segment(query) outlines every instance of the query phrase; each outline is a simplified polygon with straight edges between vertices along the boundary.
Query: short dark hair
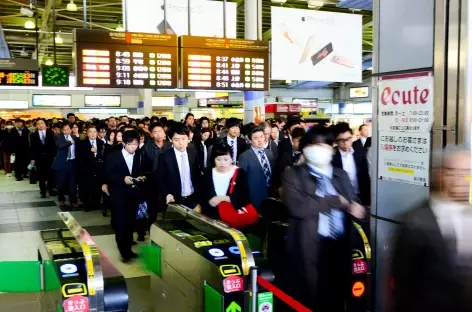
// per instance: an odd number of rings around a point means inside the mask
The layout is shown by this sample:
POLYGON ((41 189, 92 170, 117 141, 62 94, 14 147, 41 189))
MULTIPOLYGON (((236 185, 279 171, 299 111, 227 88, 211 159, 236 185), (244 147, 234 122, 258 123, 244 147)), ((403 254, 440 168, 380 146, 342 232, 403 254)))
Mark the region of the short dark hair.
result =
POLYGON ((263 128, 259 126, 254 126, 256 127, 252 127, 249 131, 248 133, 248 137, 251 141, 252 139, 252 135, 258 132, 262 132, 262 133, 264 132, 264 128, 263 128))
POLYGON ((164 129, 164 127, 161 123, 157 122, 152 123, 149 127, 149 132, 151 132, 155 129, 153 128, 159 127, 163 129, 164 129))
POLYGON ((133 142, 133 141, 137 141, 139 144, 140 138, 138 132, 134 130, 130 130, 123 132, 122 139, 122 143, 129 144, 133 142))
POLYGON ((349 124, 345 122, 340 122, 333 127, 333 133, 335 138, 342 133, 349 132, 352 136, 353 132, 349 124))
POLYGON ((189 117, 194 117, 194 114, 190 113, 187 113, 185 117, 185 122, 188 118, 189 117))
POLYGON ((304 128, 295 128, 292 133, 292 135, 291 133, 292 138, 302 138, 306 133, 306 132, 304 128))
POLYGON ((212 147, 211 157, 210 160, 213 167, 215 167, 215 159, 220 156, 231 155, 230 148, 230 146, 225 142, 220 142, 212 147))
POLYGON ((288 120, 284 126, 283 130, 287 130, 289 131, 291 127, 295 126, 296 125, 300 125, 300 120, 298 119, 292 119, 288 120))
POLYGON ((324 125, 317 125, 315 126, 314 126, 305 134, 300 142, 299 150, 301 150, 308 145, 324 143, 324 144, 333 145, 335 138, 331 130, 331 128, 324 127, 324 125))
POLYGON ((74 113, 68 113, 67 116, 67 118, 72 117, 70 116, 75 117, 76 117, 74 113))
POLYGON ((68 127, 72 128, 71 124, 67 122, 62 122, 64 123, 60 124, 60 129, 62 130, 65 128, 63 127, 70 126, 68 127))
POLYGON ((240 122, 237 118, 233 117, 230 118, 225 121, 225 126, 228 130, 233 127, 240 127, 240 122))
POLYGON ((211 133, 212 132, 210 128, 206 127, 207 128, 202 128, 200 132, 201 134, 205 133, 209 132, 207 133, 211 133))
POLYGON ((189 136, 189 129, 183 123, 177 122, 171 126, 169 133, 169 138, 171 138, 172 139, 175 134, 184 135, 189 136))
POLYGON ((201 117, 199 120, 199 124, 201 125, 205 120, 209 122, 208 123, 210 122, 209 118, 204 116, 205 117, 201 117))
POLYGON ((369 126, 367 124, 363 124, 359 127, 359 131, 362 131, 363 128, 369 126))

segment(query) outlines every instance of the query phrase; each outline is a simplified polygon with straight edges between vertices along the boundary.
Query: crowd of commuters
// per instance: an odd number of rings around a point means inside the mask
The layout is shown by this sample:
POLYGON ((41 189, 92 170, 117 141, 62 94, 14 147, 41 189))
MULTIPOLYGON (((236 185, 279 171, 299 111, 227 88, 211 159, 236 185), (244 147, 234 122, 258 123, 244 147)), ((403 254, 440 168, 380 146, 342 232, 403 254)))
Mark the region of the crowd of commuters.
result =
POLYGON ((292 255, 290 263, 292 284, 296 298, 311 307, 320 301, 317 295, 337 290, 317 291, 319 250, 328 243, 330 250, 336 250, 339 239, 344 233, 342 222, 346 212, 361 220, 370 202, 370 180, 367 154, 370 146, 369 130, 367 125, 360 126, 358 140, 348 123, 311 125, 310 129, 302 119, 280 119, 256 125, 252 123, 245 125, 235 118, 212 121, 205 117, 196 120, 190 112, 182 123, 156 117, 135 120, 125 117, 81 121, 73 114, 68 114, 66 119, 1 121, 0 141, 3 154, 3 166, 8 177, 12 174, 12 159, 16 181, 22 181, 33 168, 38 179, 41 197, 56 196, 60 207, 66 209, 80 208, 86 211, 100 209, 105 216, 111 209, 111 222, 116 234, 116 241, 123 261, 127 262, 137 256, 132 250, 134 232, 138 232, 138 240, 142 241, 150 226, 169 203, 180 203, 212 218, 220 218, 217 207, 222 202, 229 202, 235 207, 243 207, 251 203, 258 211, 267 197, 280 198, 286 205, 289 217, 289 231, 287 235, 292 255), (139 202, 145 198, 148 209, 148 222, 134 222, 139 202), (329 220, 328 230, 323 225, 323 220, 329 220), (231 183, 237 170, 236 182, 231 183), (317 236, 326 238, 321 243, 317 236), (235 185, 229 193, 230 183, 235 185), (66 195, 70 198, 66 207, 66 195))

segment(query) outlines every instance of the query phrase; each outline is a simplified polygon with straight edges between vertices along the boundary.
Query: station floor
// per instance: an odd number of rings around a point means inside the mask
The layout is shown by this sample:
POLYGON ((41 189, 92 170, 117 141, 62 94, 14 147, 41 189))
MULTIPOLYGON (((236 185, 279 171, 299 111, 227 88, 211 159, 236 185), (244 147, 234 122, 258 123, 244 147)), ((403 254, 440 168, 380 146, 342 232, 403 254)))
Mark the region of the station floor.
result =
MULTIPOLYGON (((13 177, 7 177, 0 170, 0 261, 36 261, 39 239, 38 231, 48 229, 65 227, 57 213, 61 211, 57 204, 57 197, 49 197, 42 199, 37 185, 30 185, 28 179, 19 182, 13 177)), ((142 269, 138 261, 125 264, 121 262, 114 238, 113 232, 110 226, 110 218, 102 216, 100 211, 85 212, 80 210, 70 211, 76 219, 93 237, 96 243, 109 258, 126 279, 127 283, 130 301, 129 312, 152 312, 149 275, 142 269)), ((36 294, 0 294, 0 311, 7 312, 41 312, 36 294)))

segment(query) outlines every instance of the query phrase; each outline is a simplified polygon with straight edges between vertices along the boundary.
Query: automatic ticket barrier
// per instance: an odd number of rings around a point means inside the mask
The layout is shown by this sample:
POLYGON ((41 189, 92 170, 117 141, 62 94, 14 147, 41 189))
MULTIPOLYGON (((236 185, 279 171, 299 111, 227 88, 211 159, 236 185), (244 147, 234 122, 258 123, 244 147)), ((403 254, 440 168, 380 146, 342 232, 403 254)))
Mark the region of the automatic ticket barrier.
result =
POLYGON ((41 263, 48 262, 54 265, 43 266, 42 279, 45 286, 41 296, 41 304, 43 311, 61 311, 68 312, 72 311, 87 312, 128 312, 128 295, 125 280, 121 274, 98 248, 88 232, 80 226, 70 213, 59 213, 67 228, 61 229, 47 230, 39 232, 41 242, 38 251, 38 256, 41 263))
POLYGON ((195 311, 220 312, 238 312, 259 311, 253 306, 261 304, 271 308, 260 311, 272 312, 272 293, 260 290, 257 297, 251 297, 250 287, 254 284, 251 278, 251 271, 257 266, 260 271, 264 269, 265 259, 259 251, 251 250, 247 238, 240 232, 227 226, 223 223, 206 217, 182 205, 169 205, 164 219, 156 222, 151 229, 151 248, 155 248, 156 252, 150 261, 156 266, 152 270, 155 274, 151 276, 151 286, 155 311, 191 312, 195 311))

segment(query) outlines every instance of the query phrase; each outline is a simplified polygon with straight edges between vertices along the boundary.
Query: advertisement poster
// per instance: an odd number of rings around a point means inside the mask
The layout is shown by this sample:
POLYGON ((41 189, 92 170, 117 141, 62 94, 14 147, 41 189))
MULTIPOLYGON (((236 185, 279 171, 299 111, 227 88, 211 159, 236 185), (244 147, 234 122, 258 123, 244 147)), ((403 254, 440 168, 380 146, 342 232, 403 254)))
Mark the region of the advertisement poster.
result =
MULTIPOLYGON (((164 0, 135 0, 131 1, 127 1, 127 8, 123 8, 124 15, 123 20, 126 20, 128 24, 128 31, 133 32, 158 33, 165 33, 164 10, 164 0), (148 14, 142 13, 148 12, 148 14)), ((223 16, 223 1, 191 0, 191 36, 224 37, 223 16)), ((167 34, 188 35, 188 0, 173 0, 167 2, 166 18, 167 20, 167 34)), ((236 38, 237 12, 237 4, 233 2, 228 1, 226 5, 226 38, 236 38)))
POLYGON ((327 81, 346 82, 362 82, 362 16, 355 14, 338 13, 277 7, 271 7, 272 43, 271 55, 272 59, 272 79, 291 80, 327 81))
POLYGON ((425 133, 398 132, 388 131, 379 131, 378 178, 384 180, 411 184, 425 186, 429 186, 429 179, 431 136, 429 132, 425 133))
POLYGON ((421 75, 413 74, 412 76, 406 75, 404 79, 383 79, 378 82, 379 105, 378 103, 379 110, 378 123, 380 131, 395 131, 418 132, 430 132, 434 120, 433 109, 433 77, 428 73, 422 73, 421 75))

